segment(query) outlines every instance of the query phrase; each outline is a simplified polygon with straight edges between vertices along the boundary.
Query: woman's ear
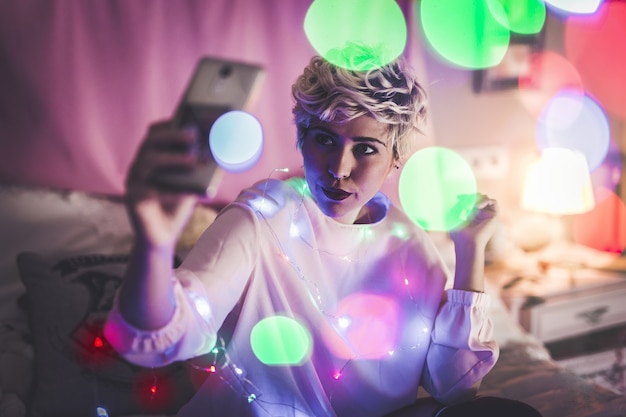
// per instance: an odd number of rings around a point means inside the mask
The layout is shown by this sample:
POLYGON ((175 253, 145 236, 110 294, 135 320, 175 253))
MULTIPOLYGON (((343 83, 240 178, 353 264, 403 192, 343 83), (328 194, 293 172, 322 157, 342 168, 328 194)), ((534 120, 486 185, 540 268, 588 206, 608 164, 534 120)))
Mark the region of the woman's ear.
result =
POLYGON ((397 172, 398 172, 401 166, 400 161, 396 160, 394 160, 387 175, 387 178, 391 178, 397 172))
POLYGON ((392 162, 392 166, 394 170, 399 170, 403 164, 404 162, 401 157, 398 156, 394 158, 394 159, 392 162))

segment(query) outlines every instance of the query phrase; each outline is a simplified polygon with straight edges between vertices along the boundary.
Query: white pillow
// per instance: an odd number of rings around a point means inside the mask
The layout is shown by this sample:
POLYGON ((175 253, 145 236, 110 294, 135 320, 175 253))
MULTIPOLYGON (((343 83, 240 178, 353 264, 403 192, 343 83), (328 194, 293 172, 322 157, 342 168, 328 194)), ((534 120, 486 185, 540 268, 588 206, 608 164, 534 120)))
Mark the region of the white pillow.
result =
POLYGON ((104 254, 129 252, 132 241, 132 232, 122 199, 76 191, 72 191, 11 185, 1 185, 0 191, 0 322, 17 317, 26 317, 17 307, 17 300, 26 291, 20 280, 16 264, 16 257, 19 252, 31 251, 56 257, 69 254, 95 252, 104 254))

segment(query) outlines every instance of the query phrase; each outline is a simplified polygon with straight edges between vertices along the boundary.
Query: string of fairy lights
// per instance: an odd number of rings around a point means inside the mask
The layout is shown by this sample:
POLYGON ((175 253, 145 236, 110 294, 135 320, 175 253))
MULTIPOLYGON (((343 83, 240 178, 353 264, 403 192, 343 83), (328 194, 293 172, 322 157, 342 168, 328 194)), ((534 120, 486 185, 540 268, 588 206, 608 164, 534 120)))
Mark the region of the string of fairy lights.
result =
MULTIPOLYGON (((218 342, 208 354, 198 359, 191 359, 186 362, 194 369, 218 377, 238 395, 265 412, 268 416, 272 416, 271 406, 288 406, 301 413, 306 413, 292 404, 284 404, 263 398, 263 393, 247 376, 245 370, 232 360, 227 349, 227 342, 219 335, 218 342)), ((297 263, 287 255, 285 245, 270 225, 265 215, 265 210, 269 207, 266 198, 267 184, 274 172, 287 172, 287 169, 274 169, 265 182, 265 188, 257 204, 251 204, 259 218, 267 225, 278 249, 277 256, 286 262, 305 285, 310 296, 319 312, 323 315, 334 330, 347 342, 342 334, 350 325, 350 318, 336 314, 328 309, 316 281, 307 277, 297 263)), ((297 239, 304 243, 311 250, 317 251, 327 256, 332 256, 342 262, 351 263, 359 262, 360 258, 353 258, 347 255, 337 255, 330 252, 316 247, 302 235, 297 227, 291 227, 290 232, 290 238, 297 239)), ((207 302, 204 298, 191 294, 189 298, 197 314, 205 323, 209 320, 207 302)), ((353 362, 361 358, 357 355, 347 359, 327 376, 335 383, 341 380, 353 362)), ((412 350, 418 348, 420 344, 376 352, 368 352, 368 357, 374 356, 392 358, 397 351, 412 350)), ((292 214, 292 220, 303 206, 305 197, 308 190, 303 180, 303 186, 298 188, 300 199, 296 209, 292 214)), ((153 381, 149 388, 149 395, 153 398, 159 392, 159 384, 155 374, 153 381)), ((418 307, 410 288, 409 279, 405 276, 402 280, 412 304, 418 307)), ((105 407, 97 407, 97 417, 109 417, 105 407)), ((429 335, 429 327, 424 325, 420 331, 425 335, 429 335)), ((333 398, 334 390, 330 390, 328 396, 330 402, 333 398)))
MULTIPOLYGON (((218 375, 232 389, 246 399, 250 403, 255 402, 258 406, 266 411, 268 415, 272 415, 270 411, 264 408, 264 405, 278 405, 278 403, 266 401, 262 398, 262 393, 256 385, 246 377, 244 370, 231 360, 222 338, 219 344, 211 351, 213 361, 207 366, 191 362, 191 366, 198 370, 218 375), (229 368, 231 374, 237 377, 236 381, 224 378, 219 371, 229 368)), ((339 334, 350 325, 350 319, 344 316, 338 316, 333 312, 328 310, 316 281, 308 278, 297 263, 288 255, 284 244, 270 225, 263 211, 267 208, 266 194, 267 182, 259 204, 255 204, 255 212, 258 216, 267 226, 279 250, 276 255, 287 262, 300 280, 305 283, 311 299, 316 305, 319 311, 339 334)), ((346 255, 337 255, 314 246, 299 233, 297 227, 290 227, 290 237, 298 239, 311 249, 335 258, 343 262, 350 263, 358 262, 359 258, 352 258, 346 255)), ((347 358, 341 366, 331 372, 329 378, 335 381, 341 380, 349 366, 355 360, 359 360, 359 356, 347 358)), ((411 346, 378 352, 380 357, 386 356, 391 358, 397 351, 418 349, 419 343, 411 346)), ((292 222, 297 213, 303 206, 305 196, 308 191, 305 183, 303 187, 299 187, 300 201, 292 216, 292 222)), ((408 278, 404 277, 403 282, 410 300, 416 306, 415 298, 411 292, 408 278)), ((420 330, 425 334, 429 334, 429 326, 425 326, 420 330)), ((329 391, 329 401, 333 398, 334 391, 329 391)), ((272 171, 287 172, 286 168, 272 171)), ((377 352, 369 352, 369 356, 377 352)))

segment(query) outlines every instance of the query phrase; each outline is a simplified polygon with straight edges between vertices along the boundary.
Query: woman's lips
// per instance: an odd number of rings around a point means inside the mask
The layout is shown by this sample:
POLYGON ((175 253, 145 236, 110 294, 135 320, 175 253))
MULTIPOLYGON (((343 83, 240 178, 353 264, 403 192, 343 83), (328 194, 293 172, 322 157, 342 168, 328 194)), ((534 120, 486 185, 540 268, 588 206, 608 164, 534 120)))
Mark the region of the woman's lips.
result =
POLYGON ((343 200, 347 198, 351 195, 351 193, 344 191, 340 189, 330 188, 322 188, 324 193, 328 198, 332 200, 339 201, 343 200))

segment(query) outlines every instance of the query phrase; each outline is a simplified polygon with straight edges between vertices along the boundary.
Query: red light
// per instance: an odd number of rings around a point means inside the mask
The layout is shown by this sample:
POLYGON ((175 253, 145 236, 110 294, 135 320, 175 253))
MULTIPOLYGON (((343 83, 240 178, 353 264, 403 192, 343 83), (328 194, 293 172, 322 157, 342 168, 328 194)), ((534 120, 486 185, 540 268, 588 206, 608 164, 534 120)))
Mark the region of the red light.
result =
POLYGON ((333 378, 336 380, 339 380, 342 374, 340 371, 338 371, 333 374, 333 378))
POLYGON ((93 344, 95 348, 100 348, 104 346, 102 339, 98 336, 96 336, 94 340, 93 344))
POLYGON ((593 16, 583 15, 569 17, 566 22, 564 37, 566 56, 577 69, 580 74, 582 82, 586 90, 609 112, 620 118, 626 117, 626 106, 624 106, 624 97, 626 93, 626 79, 622 76, 626 61, 626 27, 623 22, 626 17, 626 3, 615 1, 606 1, 593 16))
POLYGON ((211 366, 207 368, 207 371, 213 373, 217 372, 216 371, 216 369, 215 365, 211 365, 211 366))
POLYGON ((178 392, 173 385, 169 373, 160 373, 162 371, 156 370, 147 370, 139 375, 133 382, 132 392, 133 398, 143 410, 150 411, 150 415, 155 414, 157 410, 161 410, 170 407, 175 399, 178 392))

